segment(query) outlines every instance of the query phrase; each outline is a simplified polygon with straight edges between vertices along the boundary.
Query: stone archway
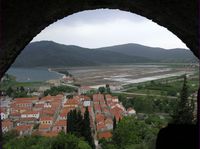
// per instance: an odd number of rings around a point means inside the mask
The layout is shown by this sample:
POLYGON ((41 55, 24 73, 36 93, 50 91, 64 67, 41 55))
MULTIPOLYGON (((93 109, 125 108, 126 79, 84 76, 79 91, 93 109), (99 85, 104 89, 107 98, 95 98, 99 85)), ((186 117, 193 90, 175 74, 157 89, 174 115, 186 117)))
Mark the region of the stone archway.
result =
POLYGON ((49 25, 54 22, 67 16, 80 11, 87 10, 92 10, 102 8, 118 9, 138 14, 152 20, 160 25, 165 27, 172 32, 184 42, 199 59, 198 48, 198 1, 194 0, 190 1, 191 0, 55 0, 13 0, 1 0, 1 7, 0 11, 1 19, 1 27, 0 60, 0 79, 6 71, 14 61, 17 56, 30 41, 42 30, 49 25))

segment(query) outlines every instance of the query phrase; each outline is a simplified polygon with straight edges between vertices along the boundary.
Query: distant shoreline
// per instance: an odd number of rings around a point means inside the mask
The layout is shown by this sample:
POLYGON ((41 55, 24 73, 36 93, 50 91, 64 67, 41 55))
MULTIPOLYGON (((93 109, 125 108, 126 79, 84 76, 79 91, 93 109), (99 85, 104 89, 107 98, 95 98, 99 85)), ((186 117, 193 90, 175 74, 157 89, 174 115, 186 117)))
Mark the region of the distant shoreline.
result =
POLYGON ((62 76, 62 77, 66 75, 65 74, 58 72, 54 70, 51 69, 53 68, 48 68, 48 71, 51 72, 55 73, 62 76))

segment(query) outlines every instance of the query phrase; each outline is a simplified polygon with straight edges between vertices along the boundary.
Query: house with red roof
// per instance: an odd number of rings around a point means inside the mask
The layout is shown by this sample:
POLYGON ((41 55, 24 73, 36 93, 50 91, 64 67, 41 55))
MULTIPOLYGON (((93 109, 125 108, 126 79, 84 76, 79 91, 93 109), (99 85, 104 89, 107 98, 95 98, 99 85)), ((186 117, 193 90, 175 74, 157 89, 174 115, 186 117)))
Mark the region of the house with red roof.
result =
POLYGON ((118 103, 113 105, 112 104, 111 109, 118 109, 120 111, 125 112, 126 111, 123 105, 118 103))
POLYGON ((13 130, 13 122, 11 122, 11 121, 7 119, 8 120, 3 120, 2 123, 2 132, 4 133, 10 131, 12 128, 13 130))
POLYGON ((64 103, 63 107, 72 108, 77 108, 79 104, 79 101, 76 99, 72 98, 70 99, 69 99, 65 102, 67 103, 64 103))
POLYGON ((19 132, 20 137, 21 136, 30 135, 32 134, 33 126, 34 125, 18 125, 20 126, 16 126, 15 128, 17 132, 19 132))
POLYGON ((14 120, 19 120, 21 116, 21 113, 17 112, 14 112, 9 115, 9 119, 14 120))
POLYGON ((33 107, 34 112, 35 111, 39 111, 43 109, 44 107, 44 103, 36 103, 33 107))
POLYGON ((104 98, 101 98, 100 97, 99 102, 101 105, 105 104, 105 102, 104 98))
POLYGON ((44 108, 41 112, 41 116, 49 116, 54 117, 56 113, 57 109, 57 107, 55 108, 51 107, 53 108, 44 108))
POLYGON ((21 114, 21 118, 34 118, 39 119, 40 113, 37 111, 26 111, 21 114))
POLYGON ((102 94, 93 94, 93 102, 95 103, 99 103, 99 102, 104 100, 104 95, 102 94))
POLYGON ((58 120, 67 120, 67 114, 72 110, 74 110, 74 108, 63 108, 63 110, 62 108, 58 117, 58 120))
POLYGON ((33 103, 30 101, 15 101, 11 103, 11 108, 14 107, 19 108, 23 108, 32 109, 33 103))
POLYGON ((116 106, 117 107, 112 108, 110 111, 114 118, 115 116, 116 120, 117 121, 118 121, 123 118, 123 110, 120 108, 116 106))
POLYGON ((105 131, 106 129, 106 127, 104 123, 99 123, 101 124, 97 124, 96 127, 96 128, 98 132, 101 131, 105 131))
POLYGON ((99 132, 98 135, 98 139, 103 139, 101 138, 108 139, 112 137, 112 133, 108 131, 104 132, 99 132))
POLYGON ((103 123, 104 123, 105 117, 103 114, 96 114, 95 118, 96 122, 96 125, 103 123))
POLYGON ((50 101, 46 101, 44 104, 44 108, 51 108, 52 106, 52 105, 50 101))
POLYGON ((105 125, 107 129, 108 130, 112 130, 113 128, 113 122, 112 118, 106 118, 105 121, 105 125))
POLYGON ((58 121, 57 120, 53 126, 52 132, 53 131, 57 131, 58 132, 62 131, 66 132, 67 126, 67 121, 65 120, 59 120, 58 121))
POLYGON ((38 119, 34 117, 27 117, 25 118, 20 118, 20 119, 16 121, 17 125, 31 125, 32 124, 33 125, 39 123, 38 119))
POLYGON ((42 116, 44 117, 40 117, 40 124, 47 124, 52 125, 54 120, 53 117, 47 116, 42 116))
POLYGON ((32 108, 26 107, 18 107, 15 105, 11 105, 10 108, 10 112, 13 113, 17 113, 15 112, 22 113, 26 111, 32 110, 32 108))
POLYGON ((104 113, 106 115, 110 115, 110 111, 108 107, 103 107, 102 109, 102 113, 104 113))
POLYGON ((100 113, 101 113, 101 108, 99 104, 95 104, 94 107, 95 114, 100 113))
POLYGON ((39 130, 38 128, 39 132, 50 132, 52 127, 52 125, 50 124, 45 124, 41 123, 39 126, 39 130))

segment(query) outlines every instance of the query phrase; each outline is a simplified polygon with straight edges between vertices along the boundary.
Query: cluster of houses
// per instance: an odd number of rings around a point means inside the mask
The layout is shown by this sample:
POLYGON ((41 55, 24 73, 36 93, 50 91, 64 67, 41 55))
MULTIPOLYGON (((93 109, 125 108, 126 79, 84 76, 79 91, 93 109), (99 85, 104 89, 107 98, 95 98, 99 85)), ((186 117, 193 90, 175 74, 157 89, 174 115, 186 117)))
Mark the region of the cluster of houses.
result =
POLYGON ((59 113, 62 108, 62 104, 65 98, 63 95, 58 95, 56 96, 48 96, 41 98, 36 97, 28 98, 16 98, 10 103, 9 107, 1 107, 1 113, 3 121, 2 122, 2 126, 3 132, 10 131, 8 130, 14 129, 19 132, 20 135, 30 135, 34 133, 35 133, 43 135, 48 135, 48 132, 55 130, 54 133, 55 134, 59 132, 58 130, 62 128, 64 130, 66 130, 66 121, 61 121, 57 119, 59 113))
POLYGON ((50 137, 55 136, 61 131, 66 132, 67 128, 67 115, 71 110, 75 109, 80 110, 83 117, 87 106, 89 112, 90 118, 90 126, 93 131, 97 134, 98 139, 103 138, 109 138, 112 136, 111 132, 113 129, 113 120, 115 116, 117 122, 125 116, 135 114, 135 110, 130 108, 127 111, 119 101, 117 97, 114 97, 108 94, 107 95, 99 94, 94 94, 91 99, 90 97, 83 95, 72 96, 74 98, 67 99, 64 95, 50 96, 46 96, 41 98, 37 97, 27 98, 16 98, 12 100, 8 107, 1 107, 2 131, 5 132, 14 129, 19 132, 20 136, 27 135, 37 134, 50 137))
POLYGON ((93 101, 95 116, 95 120, 96 130, 98 135, 98 139, 105 138, 110 138, 112 135, 113 125, 114 117, 116 120, 116 122, 120 121, 123 117, 129 115, 133 115, 136 113, 134 109, 130 108, 127 110, 125 109, 123 105, 119 102, 118 97, 114 96, 112 96, 109 94, 105 95, 101 94, 94 94, 93 97, 93 101))

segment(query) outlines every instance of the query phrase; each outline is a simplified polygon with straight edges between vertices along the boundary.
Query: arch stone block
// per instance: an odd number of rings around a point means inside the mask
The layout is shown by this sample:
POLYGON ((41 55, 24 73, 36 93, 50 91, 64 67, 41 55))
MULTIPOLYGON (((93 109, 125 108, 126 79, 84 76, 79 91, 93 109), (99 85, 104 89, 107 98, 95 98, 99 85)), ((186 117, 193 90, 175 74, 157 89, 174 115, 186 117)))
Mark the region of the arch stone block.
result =
POLYGON ((198 47, 198 0, 19 0, 1 0, 0 3, 0 45, 0 79, 6 71, 11 65, 13 63, 17 56, 30 41, 39 33, 46 27, 56 21, 74 13, 86 10, 92 10, 101 8, 118 9, 138 14, 147 18, 155 22, 160 25, 165 27, 173 33, 185 43, 189 49, 193 52, 195 56, 199 58, 198 47))

